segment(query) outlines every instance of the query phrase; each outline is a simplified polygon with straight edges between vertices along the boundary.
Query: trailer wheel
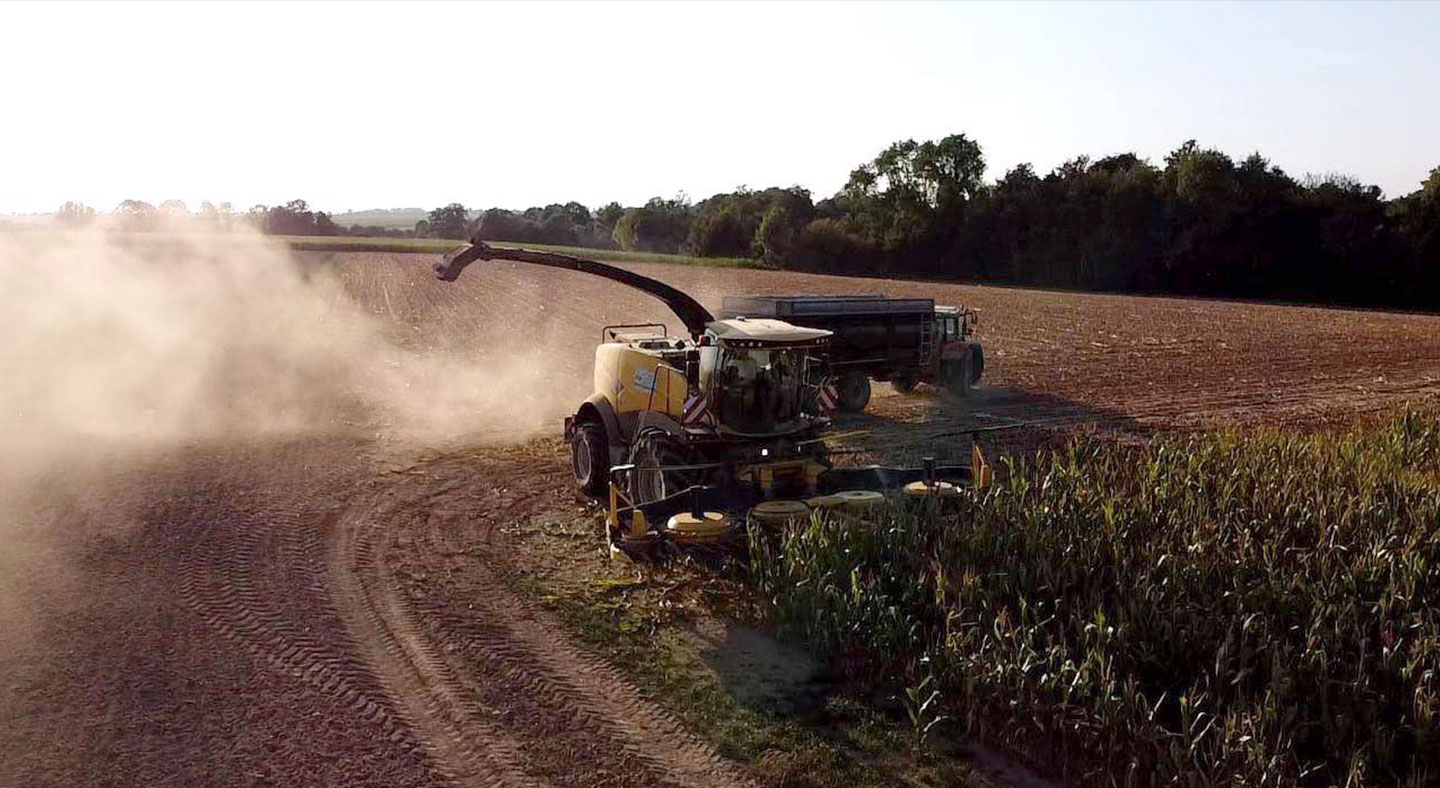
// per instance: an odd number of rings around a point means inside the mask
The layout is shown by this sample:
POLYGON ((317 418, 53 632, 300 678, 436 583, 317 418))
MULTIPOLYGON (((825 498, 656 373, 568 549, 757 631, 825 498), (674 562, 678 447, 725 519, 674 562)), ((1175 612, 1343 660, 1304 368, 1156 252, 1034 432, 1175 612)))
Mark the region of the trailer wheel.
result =
POLYGON ((577 486, 585 494, 593 498, 601 498, 607 489, 609 468, 608 446, 603 426, 595 423, 582 423, 576 427, 575 434, 571 444, 572 452, 572 468, 577 486))
POLYGON ((839 406, 841 410, 849 412, 858 412, 863 411, 871 396, 871 387, 869 377, 861 372, 852 371, 844 375, 840 383, 839 400, 839 406))
POLYGON ((891 382, 893 388, 897 391, 903 394, 908 394, 913 392, 918 382, 917 378, 909 376, 893 378, 891 382))

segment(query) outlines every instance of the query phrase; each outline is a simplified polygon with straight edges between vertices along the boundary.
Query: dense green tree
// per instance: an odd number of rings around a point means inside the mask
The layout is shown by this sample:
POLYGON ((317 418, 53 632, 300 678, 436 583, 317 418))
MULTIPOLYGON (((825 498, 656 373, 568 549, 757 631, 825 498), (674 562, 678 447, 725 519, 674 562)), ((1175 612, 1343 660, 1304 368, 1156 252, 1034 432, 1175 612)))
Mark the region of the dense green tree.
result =
POLYGON ((903 254, 913 250, 923 259, 933 259, 934 250, 954 237, 963 224, 966 205, 983 189, 984 160, 980 146, 961 133, 935 141, 906 140, 894 143, 869 162, 853 170, 843 191, 846 218, 862 237, 886 252, 903 254))
POLYGON ((739 214, 734 209, 726 208, 716 212, 706 212, 697 216, 691 226, 686 243, 686 250, 693 254, 712 257, 741 257, 750 255, 756 238, 753 232, 748 231, 739 214))
POLYGON ((654 197, 643 206, 627 210, 615 226, 613 237, 620 249, 669 253, 678 253, 689 234, 691 214, 689 201, 683 194, 673 199, 654 197))
POLYGON ((758 232, 766 215, 777 207, 784 209, 789 232, 793 232, 814 218, 814 208, 809 191, 799 187, 773 188, 757 191, 741 186, 734 192, 717 194, 695 205, 691 227, 685 246, 686 251, 703 256, 774 256, 773 247, 768 254, 758 232))
POLYGON ((794 253, 797 229, 795 218, 784 204, 777 204, 771 206, 763 218, 756 232, 755 241, 756 249, 762 259, 773 264, 781 264, 791 259, 794 253))
POLYGON ((612 202, 595 211, 592 225, 596 238, 602 236, 609 241, 616 225, 624 214, 626 210, 617 202, 612 202))
POLYGON ((429 233, 432 237, 452 239, 465 239, 469 221, 467 209, 461 203, 453 203, 430 211, 428 218, 429 226, 429 233))
POLYGON ((1398 243, 1405 249, 1409 265, 1409 281, 1418 283, 1420 291, 1432 294, 1440 292, 1440 167, 1433 169, 1417 191, 1393 202, 1389 208, 1398 243))
POLYGON ((525 241, 528 234, 526 221, 522 217, 509 211, 493 207, 483 212, 471 223, 469 230, 471 234, 477 234, 486 240, 525 241))

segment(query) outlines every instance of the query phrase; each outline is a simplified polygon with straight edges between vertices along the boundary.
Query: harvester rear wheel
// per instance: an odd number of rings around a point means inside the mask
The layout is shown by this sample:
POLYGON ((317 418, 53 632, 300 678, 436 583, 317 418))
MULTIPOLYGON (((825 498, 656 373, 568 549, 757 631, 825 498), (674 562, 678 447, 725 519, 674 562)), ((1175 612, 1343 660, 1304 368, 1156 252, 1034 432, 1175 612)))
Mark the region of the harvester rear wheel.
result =
POLYGON ((647 503, 663 499, 687 489, 696 483, 697 475, 693 471, 659 470, 660 467, 691 465, 689 456, 677 440, 664 432, 654 431, 641 436, 634 455, 636 470, 632 472, 632 494, 637 503, 647 503))
POLYGON ((577 485, 583 493, 593 498, 601 498, 605 493, 608 485, 609 463, 608 444, 604 429, 601 425, 592 423, 582 423, 576 427, 575 433, 572 443, 572 467, 577 485))
POLYGON ((871 387, 869 377, 861 372, 853 371, 845 374, 840 381, 839 400, 839 409, 848 412, 859 412, 864 410, 871 396, 871 387))

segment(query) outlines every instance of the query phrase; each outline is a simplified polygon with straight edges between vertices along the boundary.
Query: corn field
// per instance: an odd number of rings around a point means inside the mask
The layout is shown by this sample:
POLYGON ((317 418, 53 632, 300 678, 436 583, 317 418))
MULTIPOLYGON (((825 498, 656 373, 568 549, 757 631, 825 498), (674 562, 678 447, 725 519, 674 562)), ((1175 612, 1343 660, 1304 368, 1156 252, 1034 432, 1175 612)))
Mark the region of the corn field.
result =
POLYGON ((1141 448, 1080 437, 1063 450, 1007 464, 998 483, 947 511, 894 511, 878 522, 818 518, 775 537, 754 537, 753 579, 769 597, 782 630, 876 680, 938 689, 939 710, 960 733, 1004 746, 1069 784, 1131 786, 1415 786, 1440 784, 1440 614, 1432 604, 1440 594, 1440 416, 1408 412, 1390 421, 1341 434, 1219 433, 1160 438, 1141 448))

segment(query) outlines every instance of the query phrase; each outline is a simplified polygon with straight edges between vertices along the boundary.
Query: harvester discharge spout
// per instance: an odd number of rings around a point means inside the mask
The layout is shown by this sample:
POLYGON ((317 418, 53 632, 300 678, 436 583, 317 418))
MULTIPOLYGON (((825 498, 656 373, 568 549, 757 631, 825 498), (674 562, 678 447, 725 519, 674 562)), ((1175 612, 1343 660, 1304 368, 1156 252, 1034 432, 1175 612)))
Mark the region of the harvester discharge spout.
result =
POLYGON ((554 253, 491 247, 476 237, 468 244, 457 248, 446 255, 441 263, 434 266, 437 277, 444 281, 455 281, 463 269, 476 260, 501 259, 560 268, 600 276, 643 291, 661 300, 679 317, 692 337, 697 338, 704 334, 708 324, 714 320, 713 315, 692 297, 662 282, 613 266, 586 259, 554 253))
POLYGON ((484 242, 468 244, 458 247, 445 255, 441 263, 436 264, 433 269, 440 280, 450 282, 456 281, 462 270, 476 260, 485 260, 492 259, 493 251, 484 242))

